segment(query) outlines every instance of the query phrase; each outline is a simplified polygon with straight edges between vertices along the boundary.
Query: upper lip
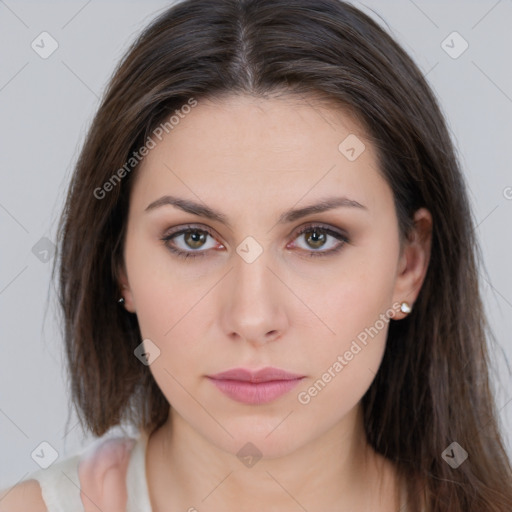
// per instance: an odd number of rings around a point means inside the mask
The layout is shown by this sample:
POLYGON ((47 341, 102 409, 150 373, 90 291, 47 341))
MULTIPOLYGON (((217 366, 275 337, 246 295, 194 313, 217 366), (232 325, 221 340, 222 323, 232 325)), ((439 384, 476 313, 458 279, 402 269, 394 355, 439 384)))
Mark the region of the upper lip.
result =
POLYGON ((241 368, 236 368, 232 369, 212 375, 207 376, 218 380, 233 380, 251 382, 257 383, 262 382, 277 381, 292 380, 305 377, 302 375, 291 373, 279 368, 268 367, 257 370, 252 370, 241 368))

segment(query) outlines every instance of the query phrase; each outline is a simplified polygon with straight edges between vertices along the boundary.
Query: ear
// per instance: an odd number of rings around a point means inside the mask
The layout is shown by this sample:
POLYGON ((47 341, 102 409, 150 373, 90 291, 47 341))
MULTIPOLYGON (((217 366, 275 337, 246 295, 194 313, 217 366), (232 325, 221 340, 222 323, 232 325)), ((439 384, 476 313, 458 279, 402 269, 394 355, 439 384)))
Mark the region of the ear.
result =
MULTIPOLYGON (((433 223, 431 214, 426 208, 420 208, 415 213, 413 218, 414 224, 413 228, 406 240, 398 263, 397 272, 393 296, 393 303, 406 301, 412 307, 419 293, 427 272, 428 266, 430 259, 432 236, 432 229, 433 223)), ((407 315, 399 311, 396 315, 397 320, 407 315)))
POLYGON ((120 294, 119 298, 124 298, 124 303, 122 304, 126 310, 132 313, 136 313, 133 296, 129 283, 124 263, 121 263, 116 271, 117 280, 119 284, 120 288, 120 294))

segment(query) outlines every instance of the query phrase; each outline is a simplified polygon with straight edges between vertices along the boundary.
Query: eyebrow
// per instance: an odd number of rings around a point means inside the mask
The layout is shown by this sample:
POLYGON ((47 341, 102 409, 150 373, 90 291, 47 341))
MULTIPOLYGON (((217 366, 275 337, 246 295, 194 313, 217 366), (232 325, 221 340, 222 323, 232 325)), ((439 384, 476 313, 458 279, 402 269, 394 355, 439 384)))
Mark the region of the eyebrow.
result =
MULTIPOLYGON (((356 201, 345 197, 327 197, 313 204, 300 208, 290 209, 282 213, 278 220, 278 224, 289 223, 311 214, 318 213, 342 207, 356 208, 361 210, 368 211, 367 207, 356 201)), ((232 227, 228 219, 224 214, 209 207, 191 200, 177 197, 170 195, 165 195, 149 204, 145 210, 147 212, 166 205, 172 205, 186 212, 220 222, 231 229, 232 227)))

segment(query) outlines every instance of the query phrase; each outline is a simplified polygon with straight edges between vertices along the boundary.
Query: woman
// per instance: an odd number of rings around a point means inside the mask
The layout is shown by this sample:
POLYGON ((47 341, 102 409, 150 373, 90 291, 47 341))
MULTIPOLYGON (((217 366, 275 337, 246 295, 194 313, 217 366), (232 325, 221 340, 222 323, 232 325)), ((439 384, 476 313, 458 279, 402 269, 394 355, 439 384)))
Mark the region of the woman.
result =
POLYGON ((477 281, 477 246, 465 186, 442 115, 432 93, 414 62, 377 24, 354 7, 337 0, 187 1, 174 5, 149 26, 131 48, 114 75, 91 128, 73 176, 60 229, 60 287, 73 398, 84 425, 100 439, 90 449, 53 465, 15 488, 0 502, 5 510, 66 510, 153 511, 184 510, 465 511, 510 511, 512 504, 512 472, 498 428, 489 384, 485 321, 477 281), (139 433, 134 437, 103 438, 117 425, 133 425, 139 433))

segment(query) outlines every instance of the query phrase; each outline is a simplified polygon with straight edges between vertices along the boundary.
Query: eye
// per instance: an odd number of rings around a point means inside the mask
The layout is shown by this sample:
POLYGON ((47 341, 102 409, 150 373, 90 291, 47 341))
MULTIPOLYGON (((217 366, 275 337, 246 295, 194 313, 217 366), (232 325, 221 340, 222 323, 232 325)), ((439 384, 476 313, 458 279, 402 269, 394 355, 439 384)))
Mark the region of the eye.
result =
POLYGON ((304 238, 306 244, 299 248, 309 252, 309 256, 315 257, 318 256, 326 256, 338 252, 346 243, 350 243, 348 237, 342 233, 335 230, 329 227, 317 224, 311 224, 302 228, 296 235, 295 240, 306 234, 304 238))
MULTIPOLYGON (((207 229, 190 226, 170 233, 165 236, 161 239, 169 250, 181 257, 187 258, 203 256, 208 250, 213 248, 215 244, 209 246, 205 243, 208 237, 213 237, 213 234, 207 229)), ((219 248, 223 248, 222 243, 219 248)))
MULTIPOLYGON (((208 237, 215 238, 209 229, 189 225, 184 228, 172 232, 167 234, 161 239, 169 250, 180 257, 187 258, 192 258, 205 256, 211 248, 221 249, 225 247, 221 244, 215 245, 215 241, 208 245, 207 242, 208 237)), ((326 256, 338 252, 349 240, 344 234, 329 227, 317 224, 310 224, 302 228, 295 236, 294 241, 303 235, 307 235, 305 238, 306 244, 299 248, 309 253, 308 256, 326 256)))

